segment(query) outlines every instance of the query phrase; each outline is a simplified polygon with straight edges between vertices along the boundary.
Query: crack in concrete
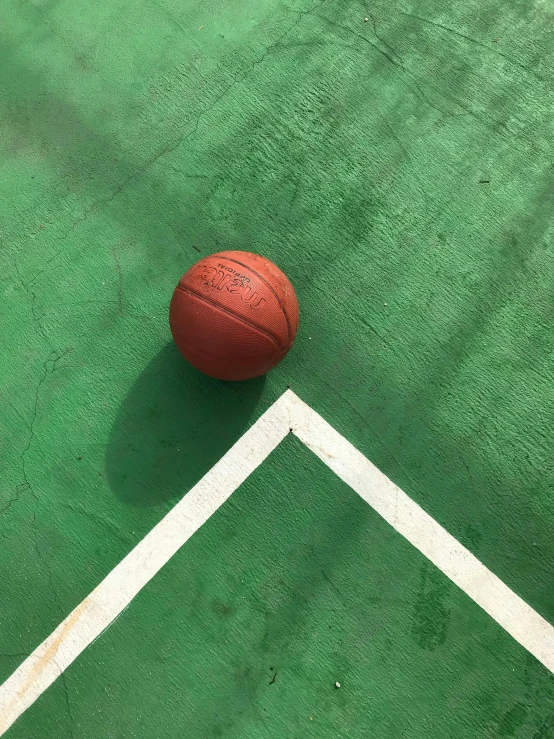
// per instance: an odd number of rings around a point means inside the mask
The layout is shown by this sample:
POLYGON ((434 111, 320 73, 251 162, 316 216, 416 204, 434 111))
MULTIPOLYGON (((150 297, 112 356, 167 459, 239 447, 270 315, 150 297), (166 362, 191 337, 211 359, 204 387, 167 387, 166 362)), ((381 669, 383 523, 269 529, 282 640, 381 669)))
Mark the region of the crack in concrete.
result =
POLYGON ((27 457, 35 435, 35 424, 38 414, 40 394, 41 388, 47 377, 55 372, 59 361, 74 349, 69 347, 60 354, 52 350, 49 357, 44 362, 42 372, 34 392, 34 397, 32 415, 29 427, 29 435, 25 446, 20 454, 23 482, 16 486, 15 494, 1 510, 0 508, 0 513, 4 513, 10 509, 14 503, 18 502, 21 496, 26 490, 30 490, 34 498, 38 498, 29 480, 27 466, 27 457), (51 362, 51 370, 48 369, 51 362))
POLYGON ((356 31, 351 27, 343 25, 321 15, 314 14, 315 17, 333 27, 335 27, 354 35, 380 54, 391 64, 402 71, 405 76, 410 80, 413 86, 407 88, 412 92, 430 107, 443 115, 446 111, 432 103, 423 89, 406 67, 402 59, 392 47, 377 34, 376 23, 374 18, 370 13, 369 16, 373 23, 374 34, 379 44, 373 42, 366 36, 356 31), (380 44, 386 48, 381 48, 380 44))
POLYGON ((504 59, 514 66, 519 68, 528 74, 534 77, 539 81, 543 83, 550 83, 550 81, 508 55, 489 45, 462 32, 450 27, 427 18, 415 14, 400 10, 400 14, 419 21, 424 24, 437 28, 471 43, 490 52, 491 53, 504 59))
POLYGON ((236 84, 245 80, 256 66, 264 62, 267 57, 298 24, 303 16, 314 14, 327 0, 323 0, 307 11, 296 11, 298 19, 266 49, 260 58, 251 62, 250 68, 246 73, 236 76, 228 87, 203 111, 197 117, 193 129, 179 138, 175 143, 164 147, 150 158, 147 162, 136 171, 132 173, 119 185, 113 191, 110 195, 100 198, 92 203, 78 218, 74 220, 67 232, 60 237, 60 242, 66 239, 75 229, 79 225, 88 219, 91 213, 101 206, 108 204, 124 190, 130 182, 138 180, 145 172, 153 166, 163 157, 175 151, 185 141, 196 133, 202 119, 211 112, 220 101, 234 88, 236 84))
POLYGON ((36 388, 33 407, 33 412, 29 428, 29 435, 25 446, 20 456, 22 467, 22 472, 23 482, 16 486, 15 494, 1 510, 0 513, 5 513, 19 500, 21 496, 26 490, 30 490, 33 497, 37 497, 35 492, 28 478, 26 462, 26 456, 32 443, 34 436, 34 426, 38 412, 38 406, 40 389, 46 378, 47 374, 47 364, 45 363, 43 367, 43 371, 36 388))
POLYGON ((343 603, 343 596, 340 590, 333 581, 330 577, 324 570, 325 569, 321 568, 320 569, 321 574, 324 580, 343 603))
POLYGON ((34 321, 37 325, 39 332, 44 339, 48 342, 48 339, 40 322, 44 316, 37 316, 35 307, 37 299, 36 293, 32 289, 28 288, 32 281, 26 282, 24 281, 16 258, 15 257, 13 263, 20 284, 25 293, 31 298, 31 313, 34 321))
POLYGON ((29 428, 29 434, 27 442, 20 456, 24 481, 28 489, 35 495, 27 475, 26 457, 28 453, 35 435, 35 424, 38 413, 40 390, 48 374, 48 366, 46 361, 43 366, 43 371, 36 386, 33 405, 33 410, 29 428))
MULTIPOLYGON (((442 118, 461 114, 445 110, 432 102, 420 84, 406 67, 402 59, 394 49, 378 34, 376 21, 372 14, 367 15, 372 20, 374 35, 379 44, 375 43, 362 34, 347 26, 341 24, 319 15, 314 16, 327 23, 359 38, 387 59, 392 65, 401 70, 406 77, 411 81, 412 86, 407 85, 408 89, 431 108, 441 114, 442 118), (386 48, 381 48, 379 43, 386 48)), ((504 130, 505 134, 510 133, 506 124, 502 121, 495 119, 488 120, 479 112, 471 109, 455 98, 452 102, 462 110, 463 114, 471 116, 477 121, 490 129, 492 124, 504 130)))
MULTIPOLYGON (((509 134, 509 130, 504 122, 494 118, 489 122, 477 111, 469 108, 457 99, 453 101, 463 112, 462 114, 444 110, 431 102, 422 88, 414 77, 406 68, 402 59, 392 48, 389 44, 378 35, 376 21, 373 15, 367 14, 371 19, 373 24, 374 34, 378 41, 391 51, 398 60, 397 64, 402 70, 412 81, 419 97, 424 100, 427 104, 441 114, 441 118, 462 115, 469 115, 479 122, 490 128, 491 123, 503 129, 509 134)), ((442 27, 446 30, 446 27, 442 27)), ((464 38, 470 39, 464 36, 464 38)))
POLYGON ((26 283, 22 283, 23 287, 26 288, 37 280, 41 276, 52 269, 56 269, 58 267, 54 267, 49 269, 48 266, 63 253, 59 250, 51 257, 45 262, 41 270, 36 274, 28 281, 26 283))
POLYGON ((430 107, 444 115, 446 113, 442 109, 432 103, 425 92, 421 87, 419 83, 407 69, 401 56, 378 34, 377 27, 377 23, 375 17, 369 12, 369 16, 372 22, 374 34, 377 41, 390 51, 394 58, 398 60, 398 64, 397 65, 412 82, 421 99, 423 99, 430 107))
POLYGON ((74 735, 73 729, 74 725, 74 718, 72 712, 68 689, 66 679, 65 672, 60 669, 59 665, 54 658, 54 661, 60 672, 61 684, 62 684, 69 721, 69 730, 71 739, 73 739, 74 735))
POLYGON ((37 528, 36 521, 36 511, 33 515, 33 525, 34 535, 35 551, 47 575, 54 602, 58 611, 59 611, 62 621, 64 617, 64 612, 56 589, 54 585, 52 570, 47 560, 42 553, 38 544, 37 528))

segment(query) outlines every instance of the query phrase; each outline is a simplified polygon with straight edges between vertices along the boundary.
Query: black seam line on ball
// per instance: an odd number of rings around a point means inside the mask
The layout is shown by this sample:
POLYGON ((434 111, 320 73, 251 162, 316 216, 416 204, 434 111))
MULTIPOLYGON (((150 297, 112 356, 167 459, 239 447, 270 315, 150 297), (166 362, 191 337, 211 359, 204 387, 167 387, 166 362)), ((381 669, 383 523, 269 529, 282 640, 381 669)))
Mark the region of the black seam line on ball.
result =
POLYGON ((234 318, 239 320, 250 326, 266 336, 275 343, 276 347, 280 351, 284 350, 279 342, 278 337, 268 330, 261 327, 255 323, 242 316, 237 314, 215 302, 204 295, 184 286, 178 285, 177 289, 201 299, 205 300, 209 304, 234 318))
MULTIPOLYGON (((244 264, 236 259, 226 256, 221 258, 235 263, 243 267, 244 269, 249 270, 256 275, 259 279, 263 281, 271 291, 276 299, 284 315, 286 321, 288 334, 288 340, 290 344, 292 334, 291 331, 290 321, 286 310, 282 303, 277 294, 269 282, 260 274, 256 270, 249 266, 244 264)), ((212 255, 213 257, 218 256, 216 255, 212 255)))

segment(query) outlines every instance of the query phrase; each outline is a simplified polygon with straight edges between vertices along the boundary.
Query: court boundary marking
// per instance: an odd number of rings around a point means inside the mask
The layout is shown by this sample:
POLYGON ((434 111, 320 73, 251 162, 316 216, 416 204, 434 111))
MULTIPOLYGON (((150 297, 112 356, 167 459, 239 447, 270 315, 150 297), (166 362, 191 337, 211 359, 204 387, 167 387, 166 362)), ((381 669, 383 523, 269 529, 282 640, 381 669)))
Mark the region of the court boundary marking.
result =
POLYGON ((0 687, 0 737, 17 719, 123 611, 140 591, 187 541, 264 461, 288 434, 292 433, 403 536, 431 561, 521 645, 532 654, 549 670, 554 673, 554 627, 527 604, 406 494, 391 481, 315 411, 289 389, 270 407, 211 469, 32 653, 0 687))

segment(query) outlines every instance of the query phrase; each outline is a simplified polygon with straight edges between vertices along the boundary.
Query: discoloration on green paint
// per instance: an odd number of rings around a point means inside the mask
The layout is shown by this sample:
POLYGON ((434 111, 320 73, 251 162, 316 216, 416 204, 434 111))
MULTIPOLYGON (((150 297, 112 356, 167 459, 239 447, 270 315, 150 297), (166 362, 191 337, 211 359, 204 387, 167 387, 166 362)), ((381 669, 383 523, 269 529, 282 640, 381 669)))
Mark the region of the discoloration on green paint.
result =
POLYGON ((442 575, 432 564, 426 562, 422 565, 420 580, 420 588, 415 605, 414 613, 413 632, 415 639, 421 648, 433 650, 446 642, 450 613, 443 600, 448 597, 449 584, 442 575))
POLYGON ((514 706, 506 713, 501 722, 499 728, 499 736, 504 737, 513 737, 524 723, 527 715, 527 710, 525 706, 519 703, 514 706))
POLYGON ((539 729, 537 733, 533 735, 532 739, 547 739, 551 736, 554 736, 554 714, 552 714, 544 723, 539 729))

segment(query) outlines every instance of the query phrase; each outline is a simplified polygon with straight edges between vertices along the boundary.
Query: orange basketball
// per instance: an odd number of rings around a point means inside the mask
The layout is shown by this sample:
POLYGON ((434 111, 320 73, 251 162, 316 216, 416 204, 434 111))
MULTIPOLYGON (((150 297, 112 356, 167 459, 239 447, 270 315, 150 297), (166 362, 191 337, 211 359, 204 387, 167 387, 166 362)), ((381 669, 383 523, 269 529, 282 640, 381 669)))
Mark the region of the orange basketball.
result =
POLYGON ((296 336, 299 317, 297 298, 289 280, 277 266, 263 256, 241 251, 228 251, 217 253, 200 260, 183 275, 174 291, 170 306, 169 318, 172 335, 181 353, 195 367, 203 373, 222 380, 244 380, 262 375, 275 366, 288 352, 296 336))

